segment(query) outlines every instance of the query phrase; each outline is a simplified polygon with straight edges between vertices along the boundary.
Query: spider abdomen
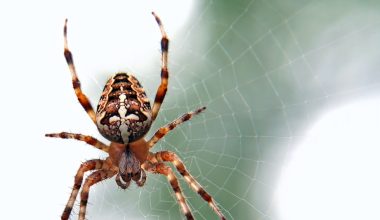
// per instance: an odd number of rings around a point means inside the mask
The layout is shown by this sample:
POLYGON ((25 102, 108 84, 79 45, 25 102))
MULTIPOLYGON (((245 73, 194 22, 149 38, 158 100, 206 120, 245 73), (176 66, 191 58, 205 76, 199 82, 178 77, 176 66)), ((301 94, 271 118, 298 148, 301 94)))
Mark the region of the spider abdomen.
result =
POLYGON ((148 131, 152 122, 152 115, 150 103, 143 88, 138 80, 133 75, 124 73, 117 73, 107 81, 97 107, 96 118, 97 126, 100 133, 109 140, 114 142, 126 144, 130 143, 143 137, 148 131))

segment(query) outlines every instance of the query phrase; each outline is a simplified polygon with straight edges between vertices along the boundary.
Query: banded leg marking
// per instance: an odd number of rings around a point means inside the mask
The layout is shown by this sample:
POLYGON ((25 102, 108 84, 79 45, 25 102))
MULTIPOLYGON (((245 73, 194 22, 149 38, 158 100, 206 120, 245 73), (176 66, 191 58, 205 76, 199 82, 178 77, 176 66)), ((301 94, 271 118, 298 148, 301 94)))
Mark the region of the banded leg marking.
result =
POLYGON ((104 161, 99 159, 93 159, 95 160, 90 160, 83 163, 80 166, 75 177, 74 185, 71 194, 64 210, 61 217, 61 220, 67 220, 69 217, 76 199, 79 190, 82 184, 83 178, 84 173, 91 170, 97 170, 102 168, 104 161))
POLYGON ((75 93, 80 103, 90 117, 93 122, 96 123, 96 118, 95 113, 91 104, 89 100, 86 95, 82 92, 80 82, 77 75, 74 63, 72 54, 68 47, 67 34, 67 20, 68 22, 67 18, 65 21, 64 28, 64 55, 70 71, 72 76, 72 82, 75 93))
POLYGON ((178 181, 171 168, 162 163, 158 163, 155 167, 155 172, 162 174, 166 176, 172 188, 175 193, 176 198, 183 212, 187 219, 188 220, 193 220, 194 218, 188 205, 184 197, 178 181))
POLYGON ((160 29, 162 35, 161 44, 162 63, 161 68, 161 83, 158 89, 157 90, 154 102, 152 109, 152 121, 153 119, 154 121, 157 116, 162 103, 165 97, 167 91, 168 83, 169 72, 168 71, 168 56, 169 40, 163 26, 160 18, 153 12, 152 13, 160 29))
POLYGON ((116 172, 115 171, 107 170, 98 170, 88 176, 83 185, 82 191, 81 194, 80 209, 79 216, 79 220, 85 220, 85 216, 87 204, 89 196, 89 191, 91 186, 97 183, 106 179, 110 178, 116 174, 116 172))
POLYGON ((194 111, 189 112, 183 115, 165 126, 160 128, 148 142, 148 144, 149 148, 153 147, 158 141, 177 126, 189 120, 194 116, 202 112, 207 108, 205 106, 194 111))
POLYGON ((91 136, 73 133, 61 132, 62 133, 57 133, 45 134, 46 137, 53 137, 67 139, 75 139, 81 141, 83 141, 90 145, 94 146, 96 148, 105 152, 108 152, 109 150, 109 146, 106 145, 95 138, 91 137, 91 136))
POLYGON ((183 176, 185 180, 191 188, 201 196, 203 200, 205 200, 219 217, 221 220, 225 220, 226 219, 216 204, 211 195, 206 192, 203 188, 196 180, 187 170, 184 164, 174 152, 166 151, 156 152, 156 158, 158 162, 170 162, 175 166, 179 173, 183 176))

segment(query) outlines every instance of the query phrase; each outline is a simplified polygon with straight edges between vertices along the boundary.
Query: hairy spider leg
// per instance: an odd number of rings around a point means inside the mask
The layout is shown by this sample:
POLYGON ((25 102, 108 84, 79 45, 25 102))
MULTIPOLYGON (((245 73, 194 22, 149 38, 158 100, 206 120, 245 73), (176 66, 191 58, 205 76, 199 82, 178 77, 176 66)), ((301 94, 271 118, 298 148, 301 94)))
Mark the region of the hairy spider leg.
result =
POLYGON ((161 127, 147 143, 148 143, 149 148, 151 148, 162 138, 168 133, 172 130, 177 126, 189 120, 194 116, 202 112, 207 108, 205 107, 204 107, 197 109, 197 110, 186 113, 165 126, 161 127))
POLYGON ((154 15, 156 21, 159 26, 162 35, 161 44, 162 63, 161 68, 161 83, 158 89, 157 90, 154 102, 152 109, 152 120, 155 120, 159 112, 162 103, 165 97, 167 91, 168 83, 169 72, 168 71, 168 54, 169 40, 159 17, 153 12, 152 11, 153 17, 154 15))
POLYGON ((105 169, 103 170, 99 170, 94 172, 87 177, 84 184, 83 185, 81 193, 80 209, 79 216, 79 220, 85 220, 85 216, 87 204, 89 196, 89 191, 91 186, 99 182, 112 177, 118 172, 114 170, 105 169))
POLYGON ((88 171, 94 170, 98 170, 102 168, 104 163, 104 160, 96 159, 92 159, 94 160, 89 160, 81 164, 79 168, 75 177, 74 185, 70 196, 65 208, 62 214, 61 219, 62 220, 67 220, 69 217, 76 199, 79 190, 82 184, 84 173, 88 171))
POLYGON ((92 121, 96 124, 96 118, 95 113, 91 104, 89 100, 86 95, 82 92, 81 87, 81 85, 77 75, 74 63, 72 54, 68 47, 67 34, 67 20, 68 22, 67 18, 65 21, 64 28, 64 55, 70 71, 72 76, 72 82, 75 93, 80 103, 90 117, 92 121))
POLYGON ((188 220, 193 220, 194 218, 189 207, 183 194, 177 178, 171 168, 163 163, 156 163, 154 168, 154 172, 160 174, 165 175, 175 193, 175 196, 177 200, 180 205, 181 209, 188 220))
POLYGON ((155 157, 158 162, 169 162, 173 164, 181 175, 183 176, 185 180, 191 188, 201 196, 203 200, 205 200, 219 217, 221 220, 225 220, 226 219, 218 207, 213 199, 196 180, 187 170, 185 166, 178 156, 173 152, 167 151, 156 152, 155 157))
POLYGON ((60 133, 55 133, 45 134, 46 137, 53 137, 67 139, 75 139, 77 140, 86 142, 88 144, 93 146, 98 149, 108 153, 109 149, 109 146, 106 145, 95 138, 91 137, 91 136, 74 133, 62 132, 60 133))

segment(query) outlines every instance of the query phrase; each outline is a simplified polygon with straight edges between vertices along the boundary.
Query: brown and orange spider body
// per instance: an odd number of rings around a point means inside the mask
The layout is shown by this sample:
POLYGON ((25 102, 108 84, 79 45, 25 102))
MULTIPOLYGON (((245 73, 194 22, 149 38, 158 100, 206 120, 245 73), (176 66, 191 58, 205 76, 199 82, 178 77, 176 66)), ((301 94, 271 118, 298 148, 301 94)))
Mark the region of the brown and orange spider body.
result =
POLYGON ((60 219, 65 220, 69 218, 77 196, 81 187, 79 219, 84 220, 85 216, 90 187, 99 182, 115 176, 116 184, 125 190, 133 180, 138 186, 143 186, 146 180, 146 171, 166 176, 175 194, 176 199, 187 219, 194 219, 190 209, 183 194, 176 176, 170 167, 166 163, 172 163, 192 189, 200 195, 211 207, 221 220, 225 218, 213 199, 190 174, 181 160, 175 153, 168 151, 150 152, 151 148, 170 131, 180 124, 205 110, 205 107, 187 113, 172 122, 161 128, 147 142, 144 138, 156 118, 167 91, 169 73, 167 68, 168 60, 168 51, 169 41, 160 19, 156 14, 152 13, 158 24, 162 35, 161 46, 162 57, 161 76, 161 83, 157 91, 152 109, 143 88, 140 83, 133 75, 125 73, 117 73, 107 81, 99 102, 96 113, 85 94, 82 92, 75 68, 72 55, 68 47, 67 38, 67 19, 64 28, 64 54, 72 76, 72 83, 77 97, 80 103, 97 127, 100 133, 112 143, 107 145, 90 136, 65 132, 46 134, 47 137, 67 138, 83 141, 109 154, 106 159, 97 159, 89 160, 81 164, 75 177, 74 184, 70 197, 60 219), (93 171, 83 182, 84 172, 93 171))

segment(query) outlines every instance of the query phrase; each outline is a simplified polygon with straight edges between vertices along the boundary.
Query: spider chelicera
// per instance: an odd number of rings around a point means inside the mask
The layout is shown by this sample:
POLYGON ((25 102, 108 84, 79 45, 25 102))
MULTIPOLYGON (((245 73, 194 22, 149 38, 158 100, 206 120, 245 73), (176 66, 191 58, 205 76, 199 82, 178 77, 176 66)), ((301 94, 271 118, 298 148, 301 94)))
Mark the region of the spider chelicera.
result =
POLYGON ((162 35, 161 44, 162 65, 161 70, 161 83, 157 91, 152 109, 144 90, 140 83, 132 74, 124 73, 117 73, 108 80, 105 86, 95 113, 90 101, 82 91, 73 61, 72 55, 68 47, 67 38, 67 18, 64 27, 64 54, 72 76, 72 82, 75 93, 80 103, 97 127, 100 133, 112 143, 107 145, 90 136, 66 132, 46 134, 47 137, 65 138, 83 141, 110 155, 105 159, 95 159, 86 161, 81 164, 76 174, 73 189, 60 219, 65 220, 69 218, 78 193, 81 186, 79 219, 84 220, 90 187, 99 182, 115 176, 116 183, 123 189, 127 189, 132 179, 139 187, 143 186, 146 180, 146 172, 165 175, 175 193, 175 197, 187 219, 194 219, 190 209, 182 192, 177 178, 172 170, 166 163, 172 163, 192 189, 200 195, 211 207, 221 220, 225 218, 213 199, 190 174, 181 160, 175 153, 170 151, 150 152, 151 148, 172 129, 196 115, 204 111, 205 107, 187 113, 167 125, 162 127, 147 142, 144 138, 156 118, 167 91, 168 81, 168 49, 169 41, 160 19, 153 11, 152 13, 159 27, 162 35), (93 171, 85 180, 82 186, 84 172, 93 171))

